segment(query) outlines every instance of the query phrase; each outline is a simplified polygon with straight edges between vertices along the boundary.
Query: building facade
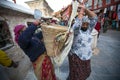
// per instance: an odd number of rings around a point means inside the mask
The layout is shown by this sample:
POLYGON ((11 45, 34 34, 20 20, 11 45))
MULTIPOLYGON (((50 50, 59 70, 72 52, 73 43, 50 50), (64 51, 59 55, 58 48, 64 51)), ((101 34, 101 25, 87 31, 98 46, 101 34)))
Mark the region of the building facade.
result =
POLYGON ((33 10, 38 9, 42 12, 42 16, 45 17, 51 17, 53 13, 53 11, 50 7, 46 1, 47 0, 36 0, 32 1, 29 1, 24 3, 28 4, 29 7, 33 10))
POLYGON ((26 26, 28 22, 33 22, 34 20, 34 16, 33 18, 34 11, 27 9, 19 5, 13 3, 6 0, 1 0, 0 3, 0 49, 4 50, 13 61, 18 62, 19 62, 19 67, 16 69, 3 67, 2 69, 0 64, 0 70, 4 70, 4 71, 8 76, 10 80, 24 80, 24 79, 28 72, 31 67, 31 63, 29 59, 25 54, 19 47, 15 42, 14 39, 14 31, 13 31, 15 26, 18 24, 26 24, 26 26))
POLYGON ((88 0, 89 9, 93 10, 97 10, 106 8, 112 6, 120 4, 120 0, 88 0))

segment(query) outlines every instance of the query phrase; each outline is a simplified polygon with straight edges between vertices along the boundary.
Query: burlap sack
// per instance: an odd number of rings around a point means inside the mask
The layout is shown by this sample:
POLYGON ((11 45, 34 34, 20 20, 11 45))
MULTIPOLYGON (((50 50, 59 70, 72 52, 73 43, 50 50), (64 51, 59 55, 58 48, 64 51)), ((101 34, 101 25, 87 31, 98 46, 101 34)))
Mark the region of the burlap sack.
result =
MULTIPOLYGON (((60 46, 55 44, 55 39, 58 34, 65 33, 68 29, 68 27, 57 25, 53 24, 52 26, 52 24, 50 25, 42 24, 41 26, 43 34, 43 35, 45 46, 47 50, 47 55, 50 56, 55 56, 59 54, 59 52, 56 54, 54 50, 57 48, 60 48, 58 47, 60 46)), ((62 43, 62 45, 63 45, 63 44, 62 43)))

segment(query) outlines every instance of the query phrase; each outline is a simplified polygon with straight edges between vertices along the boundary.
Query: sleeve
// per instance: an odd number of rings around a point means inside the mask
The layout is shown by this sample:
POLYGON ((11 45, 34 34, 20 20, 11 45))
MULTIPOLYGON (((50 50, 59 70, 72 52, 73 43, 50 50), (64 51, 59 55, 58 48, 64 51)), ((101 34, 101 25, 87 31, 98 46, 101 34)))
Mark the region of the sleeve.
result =
POLYGON ((39 32, 33 35, 36 37, 41 40, 43 39, 43 35, 41 30, 40 32, 39 32))
POLYGON ((12 61, 4 51, 0 50, 0 64, 7 67, 11 66, 12 62, 12 61))
POLYGON ((95 17, 88 18, 90 19, 90 28, 89 26, 90 33, 92 31, 96 24, 98 19, 96 15, 95 17))
POLYGON ((79 32, 80 27, 81 29, 82 24, 81 20, 76 19, 74 25, 73 23, 72 29, 73 29, 75 34, 78 34, 79 32))
POLYGON ((31 26, 27 26, 29 27, 24 31, 22 33, 19 37, 19 39, 18 44, 21 46, 19 47, 26 48, 29 44, 29 43, 31 40, 35 31, 37 28, 37 26, 33 24, 29 25, 31 26))

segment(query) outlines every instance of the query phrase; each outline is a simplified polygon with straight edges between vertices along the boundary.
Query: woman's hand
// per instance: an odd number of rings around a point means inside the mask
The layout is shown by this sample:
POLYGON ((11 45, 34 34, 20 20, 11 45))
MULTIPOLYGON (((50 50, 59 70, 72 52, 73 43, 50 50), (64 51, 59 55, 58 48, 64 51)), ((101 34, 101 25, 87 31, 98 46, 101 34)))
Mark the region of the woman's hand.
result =
POLYGON ((40 21, 41 20, 35 20, 33 23, 37 26, 41 24, 40 21))
POLYGON ((85 6, 85 5, 86 4, 82 3, 78 5, 78 8, 86 9, 85 6))

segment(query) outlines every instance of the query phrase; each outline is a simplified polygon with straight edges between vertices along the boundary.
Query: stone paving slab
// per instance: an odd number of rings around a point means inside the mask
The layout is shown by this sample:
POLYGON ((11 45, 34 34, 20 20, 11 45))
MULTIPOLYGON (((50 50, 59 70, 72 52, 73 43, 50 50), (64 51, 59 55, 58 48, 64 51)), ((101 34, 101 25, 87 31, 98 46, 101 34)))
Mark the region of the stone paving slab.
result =
POLYGON ((100 48, 100 52, 97 56, 93 56, 92 59, 92 72, 90 76, 87 80, 120 80, 120 61, 119 63, 120 59, 120 32, 115 31, 111 30, 110 29, 107 33, 103 34, 101 34, 99 39, 98 46, 99 50, 100 48))
MULTIPOLYGON (((98 48, 100 49, 100 53, 98 55, 94 55, 91 60, 91 65, 92 71, 90 77, 86 80, 120 80, 120 32, 111 30, 110 30, 108 31, 106 32, 108 33, 101 34, 99 39, 98 42, 98 48)), ((11 76, 11 80, 35 80, 37 79, 33 78, 34 77, 33 70, 31 68, 31 64, 29 60, 25 55, 21 54, 18 53, 23 53, 18 51, 20 50, 12 51, 8 50, 9 55, 12 59, 16 61, 20 61, 20 66, 16 69, 10 68, 12 69, 4 69, 9 73, 7 74, 11 76), (24 57, 19 57, 22 56, 24 57)), ((69 67, 68 60, 67 57, 65 61, 59 69, 60 73, 59 73, 57 68, 55 65, 56 73, 56 74, 59 79, 60 80, 66 80, 67 76, 68 78, 69 71, 69 67)))
MULTIPOLYGON (((101 34, 99 39, 98 42, 98 48, 100 49, 100 53, 98 55, 94 55, 91 60, 91 65, 92 71, 90 77, 86 80, 120 80, 120 32, 111 30, 110 29, 107 33, 101 34)), ((65 71, 67 76, 69 71, 66 71, 69 69, 67 69, 69 65, 68 64, 68 60, 66 60, 61 68, 60 67, 61 73, 65 73, 65 71)), ((66 78, 61 78, 61 80, 66 80, 66 78)), ((62 77, 62 76, 63 75, 59 76, 62 77)))

